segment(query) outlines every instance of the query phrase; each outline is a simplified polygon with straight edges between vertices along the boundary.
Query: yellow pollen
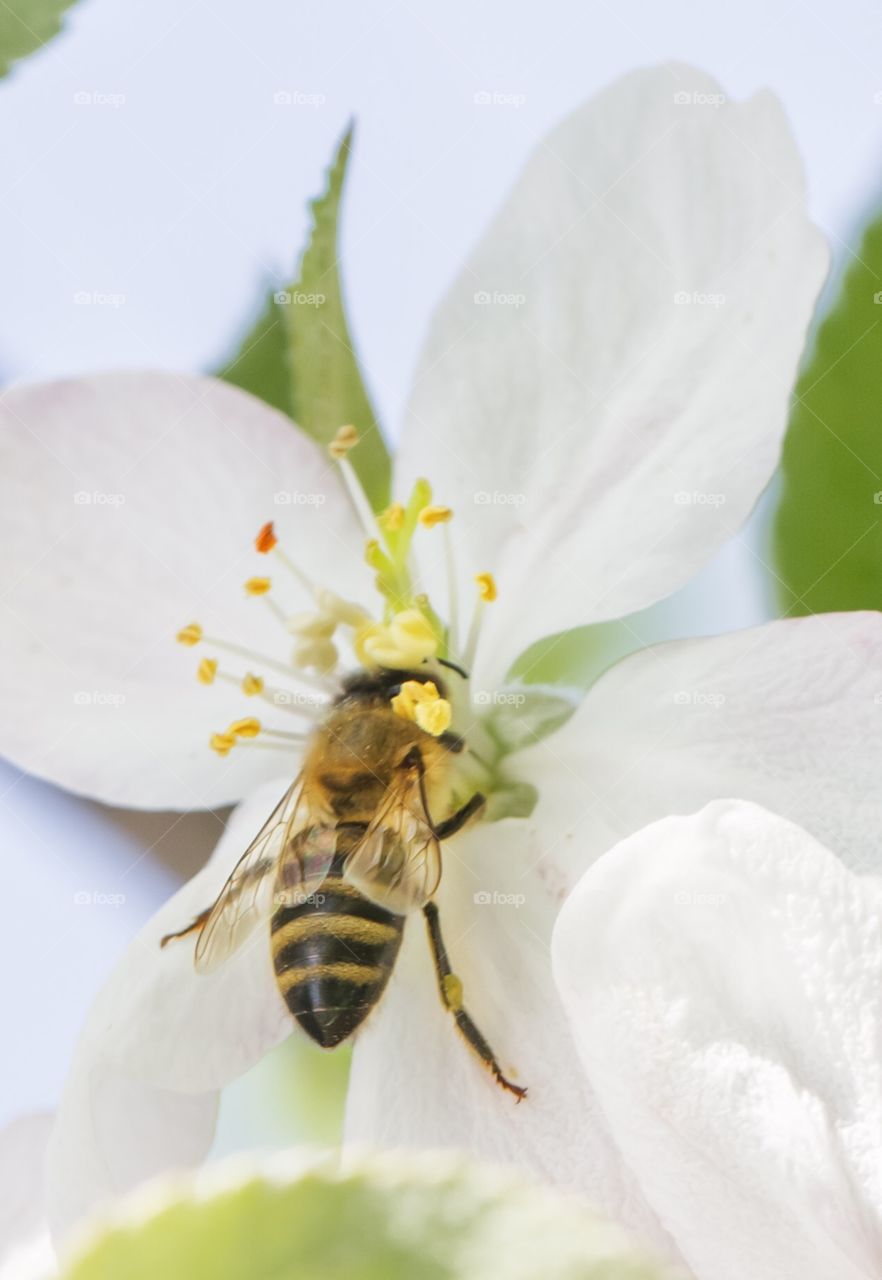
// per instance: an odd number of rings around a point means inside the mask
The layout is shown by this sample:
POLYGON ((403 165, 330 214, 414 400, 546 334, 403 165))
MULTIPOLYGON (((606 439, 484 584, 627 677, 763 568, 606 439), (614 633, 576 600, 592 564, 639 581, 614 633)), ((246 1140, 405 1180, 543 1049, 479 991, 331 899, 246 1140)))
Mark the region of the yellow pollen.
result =
POLYGON ((415 709, 415 720, 421 729, 433 736, 440 736, 448 729, 452 718, 452 710, 450 704, 444 699, 438 698, 438 701, 418 703, 415 709))
POLYGON ((480 597, 483 601, 492 602, 496 600, 497 596, 497 589, 494 577, 489 573, 479 573, 475 578, 480 597))
POLYGON ((202 638, 203 633, 201 625, 197 623, 191 623, 178 632, 176 638, 179 643, 188 646, 194 646, 199 643, 202 638))
POLYGON ((438 524, 445 523, 451 520, 453 513, 452 509, 446 506, 434 505, 427 505, 421 510, 418 518, 420 523, 427 528, 431 528, 438 524))
POLYGON ((416 720, 416 706, 421 703, 437 701, 439 697, 437 688, 432 681, 404 681, 401 686, 399 693, 391 699, 391 704, 394 711, 403 718, 411 720, 416 720))
POLYGON ((210 748, 218 754, 222 756, 227 756, 235 744, 235 737, 228 733, 215 733, 210 736, 209 742, 210 748))
POLYGON ((424 659, 436 655, 438 647, 438 638, 429 621, 419 610, 412 608, 397 612, 388 624, 382 623, 368 624, 356 631, 355 640, 356 654, 365 666, 381 666, 393 669, 408 669, 418 666, 424 659))
POLYGON ((455 974, 448 974, 443 978, 442 988, 446 1006, 453 1012, 457 1012, 462 1008, 463 1000, 463 983, 455 974))
POLYGON ((384 510, 378 517, 378 521, 382 528, 389 532, 397 532, 403 527, 405 516, 405 511, 403 506, 399 503, 393 503, 384 510))
POLYGON ((199 682, 205 685, 210 685, 214 682, 219 662, 215 659, 206 658, 201 661, 197 670, 197 678, 199 682))
POLYGON ((261 725, 260 721, 253 717, 247 717, 230 723, 227 733, 235 738, 255 738, 261 731, 261 725))
POLYGON ((244 583, 244 588, 247 594, 253 596, 259 596, 264 595, 270 591, 271 587, 271 579, 267 577, 252 577, 244 583))
POLYGON ((358 444, 359 436, 354 426, 346 425, 339 428, 329 446, 329 452, 332 457, 339 460, 346 457, 350 450, 358 444))
POLYGON ((253 696, 261 694, 264 688, 264 678, 250 673, 246 674, 241 683, 242 692, 247 696, 253 696))

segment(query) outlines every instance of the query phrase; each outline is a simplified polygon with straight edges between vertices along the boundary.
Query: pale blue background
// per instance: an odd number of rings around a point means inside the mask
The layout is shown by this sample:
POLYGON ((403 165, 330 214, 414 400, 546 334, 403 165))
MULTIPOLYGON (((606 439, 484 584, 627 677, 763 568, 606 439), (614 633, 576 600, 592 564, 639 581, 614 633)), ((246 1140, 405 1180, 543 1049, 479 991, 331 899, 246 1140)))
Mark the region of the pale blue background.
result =
MULTIPOLYGON (((737 5, 627 2, 515 4, 511 1, 320 3, 158 0, 89 0, 72 12, 66 33, 0 85, 0 281, 0 368, 8 379, 126 366, 208 367, 229 351, 267 280, 290 269, 303 242, 306 199, 319 189, 324 166, 350 114, 360 121, 345 222, 344 254, 354 331, 381 414, 393 433, 430 308, 508 186, 531 143, 564 114, 623 69, 671 58, 692 60, 718 75, 730 97, 770 84, 783 98, 807 163, 812 209, 842 259, 879 184, 882 119, 882 34, 876 0, 808 4, 745 0, 737 5), (476 106, 481 91, 522 97, 519 106, 476 106), (75 303, 79 291, 124 297, 121 305, 75 303), (316 105, 276 105, 279 91, 324 99, 316 105), (117 106, 94 99, 122 94, 117 106)), ((0 1119, 56 1100, 77 1026, 97 986, 130 935, 176 883, 176 871, 197 866, 218 833, 215 819, 125 818, 1 769, 0 832, 3 860, 0 1119), (74 902, 77 891, 125 895, 123 904, 83 907, 74 902)), ((756 537, 728 549, 685 597, 648 621, 646 635, 718 630, 759 620, 766 610, 756 537)), ((255 1127, 253 1096, 240 1093, 230 1132, 247 1109, 255 1127)))

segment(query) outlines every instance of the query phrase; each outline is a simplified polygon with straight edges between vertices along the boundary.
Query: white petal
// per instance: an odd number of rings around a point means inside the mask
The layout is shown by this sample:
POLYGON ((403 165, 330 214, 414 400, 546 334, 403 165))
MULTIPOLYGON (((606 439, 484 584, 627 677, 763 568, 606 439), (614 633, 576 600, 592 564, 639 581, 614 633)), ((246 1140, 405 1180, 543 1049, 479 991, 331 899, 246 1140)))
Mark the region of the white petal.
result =
POLYGON ((800 823, 851 866, 860 870, 882 868, 882 787, 882 616, 875 613, 844 613, 785 620, 723 636, 666 643, 631 656, 607 671, 563 730, 511 760, 513 772, 537 785, 541 796, 535 817, 545 832, 548 857, 562 867, 570 880, 620 839, 669 813, 690 813, 717 796, 736 795, 759 803, 800 823))
POLYGON ((46 1147, 52 1124, 52 1114, 47 1111, 20 1116, 0 1131, 0 1264, 4 1263, 13 1251, 31 1245, 45 1228, 44 1167, 46 1147))
POLYGON ((697 1277, 721 1280, 875 1280, 882 1267, 882 885, 850 874, 837 859, 798 827, 750 804, 716 801, 695 817, 666 819, 626 840, 586 874, 562 911, 553 941, 555 971, 586 1071, 595 1086, 619 1147, 697 1277))
POLYGON ((599 1207, 663 1252, 671 1249, 611 1143, 606 1126, 580 1067, 551 977, 548 939, 559 902, 534 869, 540 838, 528 823, 507 820, 466 833, 445 847, 445 871, 438 901, 443 935, 454 970, 464 983, 464 1004, 495 1051, 504 1070, 529 1090, 520 1104, 502 1090, 459 1035, 450 1015, 441 1005, 424 922, 417 914, 408 923, 404 944, 386 994, 355 1045, 347 1106, 346 1140, 392 1147, 457 1148, 478 1159, 518 1166, 556 1184, 581 1190, 599 1207))
MULTIPOLYGON (((248 577, 272 575, 280 602, 294 612, 308 597, 275 561, 254 551, 255 533, 270 518, 290 553, 346 596, 357 590, 363 541, 327 456, 283 416, 249 395, 216 380, 163 373, 122 373, 9 389, 0 400, 3 459, 0 468, 0 593, 3 603, 0 685, 5 711, 0 728, 0 750, 28 771, 114 804, 156 808, 202 808, 236 800, 259 781, 285 770, 283 754, 237 750, 223 760, 206 748, 209 733, 254 710, 256 701, 219 682, 209 689, 195 682, 199 658, 218 655, 208 646, 186 650, 173 642, 177 630, 195 618, 210 634, 244 643, 285 661, 292 641, 261 599, 247 598, 241 586, 248 577), (301 499, 276 503, 277 493, 301 499)), ((243 675, 252 665, 247 659, 227 658, 229 669, 243 675)), ((262 703, 270 718, 297 726, 296 719, 262 703)))
MULTIPOLYGON (((431 477, 440 501, 454 504, 462 572, 494 571, 501 599, 488 621, 487 651, 503 665, 534 638, 577 624, 618 616, 650 604, 684 582, 744 520, 775 466, 807 324, 827 265, 826 249, 805 215, 802 168, 780 104, 766 92, 742 104, 698 101, 722 93, 714 80, 687 66, 673 66, 629 74, 566 120, 538 145, 512 193, 435 316, 417 376, 402 446, 399 490, 417 474, 431 477), (688 106, 676 101, 677 92, 694 95, 688 106)), ((434 585, 441 539, 426 571, 434 585)))
POLYGON ((193 940, 184 939, 160 949, 159 940, 165 933, 185 927, 199 911, 212 903, 233 866, 285 790, 285 779, 265 784, 236 809, 211 861, 158 912, 128 949, 95 1002, 78 1042, 50 1145, 48 1179, 50 1223, 57 1239, 91 1206, 165 1169, 197 1163, 207 1153, 213 1135, 218 1089, 243 1072, 291 1032, 291 1021, 274 981, 267 928, 257 930, 226 965, 211 975, 197 975, 193 965, 193 940))

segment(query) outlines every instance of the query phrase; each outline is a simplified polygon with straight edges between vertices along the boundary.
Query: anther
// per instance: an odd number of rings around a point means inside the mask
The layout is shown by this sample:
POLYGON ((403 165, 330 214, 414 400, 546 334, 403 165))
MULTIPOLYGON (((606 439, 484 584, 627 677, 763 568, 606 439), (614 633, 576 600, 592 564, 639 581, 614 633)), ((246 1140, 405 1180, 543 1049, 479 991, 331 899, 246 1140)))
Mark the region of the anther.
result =
POLYGON ((215 733, 210 736, 209 742, 210 748, 218 754, 225 757, 235 745, 236 741, 235 737, 228 733, 215 733))
POLYGON ((393 503, 384 510, 378 517, 378 522, 385 531, 394 533, 400 531, 403 526, 405 518, 405 511, 403 506, 399 503, 393 503))
POLYGON ((200 663, 197 669, 197 678, 199 682, 205 685, 209 685, 213 684, 217 673, 218 663, 216 659, 205 658, 200 663))
POLYGON ((269 521, 260 530, 255 540, 255 548, 260 553, 265 554, 272 550, 277 544, 278 540, 275 534, 273 521, 269 521))
POLYGON ((271 588, 271 579, 267 577, 253 577, 244 582, 244 589, 248 595, 255 596, 261 596, 267 594, 271 588))
POLYGON ((438 524, 447 523, 452 519, 453 513, 452 509, 448 507, 439 505, 426 505, 420 512, 418 518, 420 523, 427 528, 431 528, 438 524))
POLYGON ((337 460, 345 458, 349 451, 357 445, 359 441, 358 433, 355 427, 351 425, 346 425, 339 428, 328 447, 331 457, 337 460))
POLYGON ((234 721, 228 728, 227 733, 235 738, 255 738, 261 731, 261 722, 252 716, 234 721))
POLYGON ((257 675, 248 672, 241 681, 241 688, 243 693, 247 696, 255 696, 263 693, 265 685, 264 679, 257 675))
POLYGON ((178 632, 176 638, 179 643, 188 646, 194 646, 202 640, 203 636, 203 631, 201 625, 197 623, 190 623, 178 632))
POLYGON ((494 577, 491 573, 481 573, 475 576, 475 581, 478 587, 480 597, 483 601, 492 602, 497 599, 497 589, 494 577))

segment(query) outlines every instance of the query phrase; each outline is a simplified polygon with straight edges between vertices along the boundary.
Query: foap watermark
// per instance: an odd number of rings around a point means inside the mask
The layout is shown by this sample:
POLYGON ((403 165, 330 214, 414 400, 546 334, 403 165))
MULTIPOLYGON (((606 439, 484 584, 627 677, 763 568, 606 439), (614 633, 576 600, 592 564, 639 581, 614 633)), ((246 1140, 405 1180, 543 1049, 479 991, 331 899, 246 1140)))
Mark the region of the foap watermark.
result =
POLYGON ((326 494, 319 492, 298 491, 277 491, 273 496, 274 505, 282 506, 323 506, 326 501, 326 494))
POLYGON ((73 103, 78 106, 90 106, 118 108, 124 105, 126 101, 126 95, 122 93, 96 90, 79 90, 73 94, 73 103))
POLYGON ((496 490, 492 491, 474 491, 473 500, 476 505, 509 506, 523 506, 526 502, 526 494, 518 492, 506 492, 496 490))
POLYGON ((474 695, 474 704, 482 706, 508 706, 521 707, 526 703, 526 695, 515 691, 493 690, 479 690, 474 695))
POLYGON ((73 496, 74 505, 83 506, 118 507, 124 505, 126 498, 123 493, 115 493, 96 491, 76 491, 73 496))
POLYGON ((673 98, 674 104, 680 106, 697 106, 718 108, 726 102, 726 96, 722 93, 709 93, 705 91, 688 91, 682 90, 674 93, 673 98))
POLYGON ((118 708, 124 705, 126 701, 126 695, 120 692, 104 691, 90 691, 82 690, 74 693, 73 698, 73 704, 80 707, 93 706, 104 706, 118 708))
POLYGON ((526 303, 526 295, 519 292, 512 292, 479 290, 474 293, 473 298, 474 305, 485 306, 510 306, 518 309, 526 303))
POLYGON ((278 290, 273 295, 275 304, 283 306, 311 306, 317 308, 323 306, 326 301, 326 295, 319 292, 310 292, 295 290, 278 290))
POLYGON ((125 304, 126 300, 126 295, 122 293, 106 292, 95 290, 80 290, 73 294, 74 305, 83 306, 103 306, 117 308, 125 304))
POLYGON ((326 705, 327 700, 322 694, 278 689, 273 691, 271 695, 272 702, 277 706, 286 707, 320 708, 326 705))
POLYGON ((307 107, 315 109, 324 106, 328 100, 325 94, 295 89, 280 89, 273 93, 273 104, 277 106, 284 106, 307 107))
POLYGON ((700 491, 679 491, 674 494, 674 504, 682 506, 698 506, 719 507, 725 504, 726 498, 725 494, 700 491))
POLYGON ((708 306, 717 307, 725 305, 727 295, 723 293, 694 290, 690 291, 681 290, 674 293, 674 304, 680 306, 708 306))
POLYGON ((473 99, 476 106, 495 106, 519 108, 527 102, 526 94, 520 93, 486 89, 475 92, 473 99))
POLYGON ((720 692, 696 690, 692 691, 686 690, 681 690, 674 693, 673 700, 676 705, 706 706, 716 708, 722 707, 726 701, 726 696, 720 692))
POLYGON ((727 895, 719 892, 680 890, 673 895, 673 900, 676 906, 705 907, 711 907, 715 908, 724 905, 727 900, 727 895))
POLYGON ((319 892, 305 892, 301 889, 295 888, 277 889, 273 895, 273 905, 278 908, 289 908, 307 905, 320 906, 326 902, 326 896, 319 892))
POLYGON ((473 904, 478 905, 505 906, 522 907, 526 902, 526 896, 522 894, 504 893, 496 890, 492 891, 483 890, 476 892, 473 896, 473 904))
POLYGON ((78 906, 105 906, 118 907, 125 904, 126 898, 123 893, 88 890, 79 890, 74 895, 74 904, 78 906))

